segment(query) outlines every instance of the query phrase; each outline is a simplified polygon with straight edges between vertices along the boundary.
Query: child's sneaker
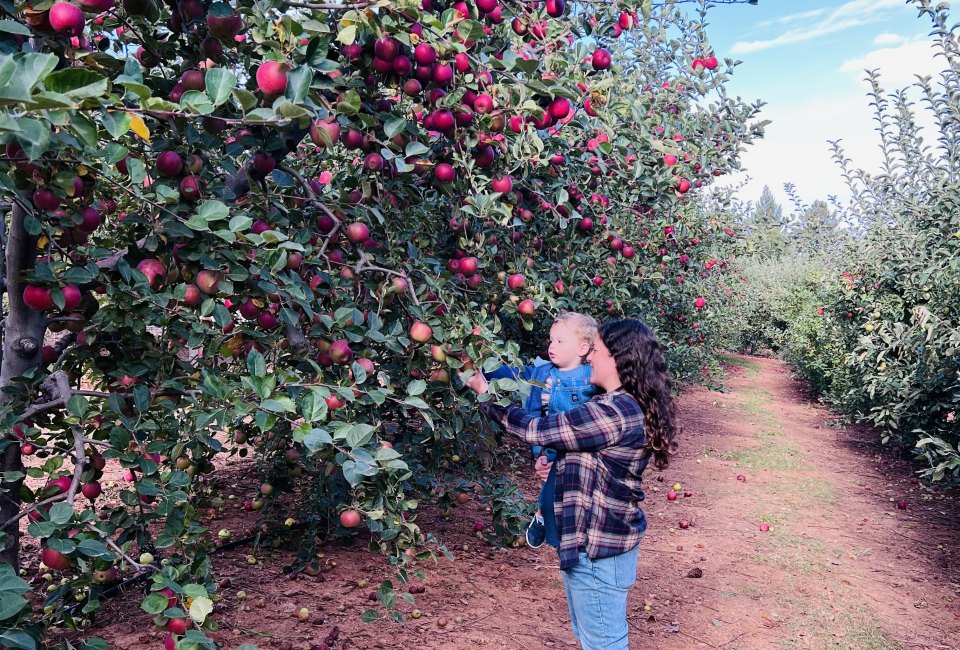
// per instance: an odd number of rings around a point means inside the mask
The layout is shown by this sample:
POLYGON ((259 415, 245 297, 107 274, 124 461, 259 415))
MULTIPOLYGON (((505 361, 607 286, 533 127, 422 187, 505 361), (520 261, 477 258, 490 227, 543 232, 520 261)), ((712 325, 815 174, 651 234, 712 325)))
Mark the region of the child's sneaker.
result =
POLYGON ((546 534, 544 522, 542 515, 538 513, 531 519, 525 535, 527 544, 532 548, 539 548, 544 543, 546 534))

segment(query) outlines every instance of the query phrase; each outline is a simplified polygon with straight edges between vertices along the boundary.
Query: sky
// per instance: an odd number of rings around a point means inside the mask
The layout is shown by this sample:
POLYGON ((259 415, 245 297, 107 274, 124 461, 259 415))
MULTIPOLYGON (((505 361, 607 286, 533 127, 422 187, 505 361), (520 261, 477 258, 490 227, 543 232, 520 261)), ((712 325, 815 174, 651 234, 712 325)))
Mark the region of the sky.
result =
MULTIPOLYGON (((743 200, 756 201, 766 184, 782 204, 793 209, 782 186, 791 181, 805 204, 834 195, 844 201, 851 196, 832 158, 828 140, 842 139, 846 154, 858 168, 875 171, 881 158, 863 70, 880 68, 882 86, 887 90, 905 88, 914 82, 916 74, 935 75, 943 68, 942 59, 935 58, 929 33, 931 25, 928 17, 920 18, 914 4, 902 0, 760 0, 758 5, 718 5, 709 12, 707 34, 717 58, 739 60, 728 87, 729 95, 751 101, 759 99, 766 102, 760 117, 771 120, 764 139, 748 149, 741 159, 751 179, 737 195, 743 200)), ((733 178, 736 183, 747 177, 742 174, 733 178)))

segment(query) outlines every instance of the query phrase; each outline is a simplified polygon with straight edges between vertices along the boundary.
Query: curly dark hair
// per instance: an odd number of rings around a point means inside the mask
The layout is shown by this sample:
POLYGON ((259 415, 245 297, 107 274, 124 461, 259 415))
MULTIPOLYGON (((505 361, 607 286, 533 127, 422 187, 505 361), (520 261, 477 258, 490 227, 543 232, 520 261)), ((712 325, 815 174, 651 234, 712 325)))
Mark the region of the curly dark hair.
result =
POLYGON ((675 411, 672 396, 672 380, 668 370, 662 346, 651 329, 641 321, 633 319, 621 319, 607 322, 599 328, 599 336, 614 359, 623 388, 638 401, 643 410, 646 435, 645 451, 647 455, 653 457, 654 466, 658 469, 664 469, 678 446, 674 439, 680 427, 675 423, 675 411))

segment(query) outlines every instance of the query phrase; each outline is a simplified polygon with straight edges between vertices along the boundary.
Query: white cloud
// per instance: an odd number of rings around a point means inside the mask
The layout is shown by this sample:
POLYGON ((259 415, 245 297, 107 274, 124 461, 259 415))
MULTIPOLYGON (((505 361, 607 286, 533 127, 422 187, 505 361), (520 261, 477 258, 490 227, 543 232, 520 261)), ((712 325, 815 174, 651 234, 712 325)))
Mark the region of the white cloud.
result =
MULTIPOLYGON (((865 68, 880 68, 881 86, 889 92, 910 86, 915 81, 914 74, 937 74, 944 64, 941 58, 935 58, 930 40, 914 40, 895 47, 874 50, 861 57, 845 61, 837 70, 855 80, 850 92, 814 97, 795 103, 777 103, 775 99, 765 106, 761 118, 773 121, 767 128, 767 136, 745 152, 741 160, 748 172, 732 179, 736 183, 751 175, 751 180, 737 193, 743 201, 756 200, 767 184, 780 202, 793 209, 783 188, 784 183, 794 183, 799 195, 807 203, 833 195, 845 202, 851 195, 832 156, 828 141, 841 139, 845 157, 851 160, 851 168, 877 172, 882 159, 873 111, 866 95, 868 84, 863 80, 865 68)), ((915 118, 926 144, 936 146, 936 132, 932 115, 919 99, 919 90, 913 89, 907 94, 914 102, 915 118)))
POLYGON ((874 50, 861 57, 845 60, 838 70, 855 78, 864 84, 865 70, 879 69, 881 74, 881 85, 887 89, 897 89, 909 86, 916 82, 916 75, 937 75, 945 64, 942 58, 934 58, 935 46, 926 36, 902 44, 896 47, 886 47, 874 50))
POLYGON ((907 40, 907 38, 898 34, 888 33, 883 33, 876 36, 874 40, 874 44, 879 46, 892 45, 897 45, 907 40))
POLYGON ((770 27, 776 25, 781 25, 806 19, 815 18, 823 14, 827 10, 823 8, 814 10, 785 15, 759 23, 756 27, 763 28, 770 27))
POLYGON ((805 12, 785 18, 803 17, 807 24, 796 27, 770 39, 750 41, 740 41, 734 44, 730 51, 735 55, 756 52, 784 45, 805 42, 825 35, 842 31, 884 19, 889 10, 902 9, 904 4, 903 0, 850 0, 824 16, 819 12, 805 12), (821 19, 811 21, 807 18, 821 19))

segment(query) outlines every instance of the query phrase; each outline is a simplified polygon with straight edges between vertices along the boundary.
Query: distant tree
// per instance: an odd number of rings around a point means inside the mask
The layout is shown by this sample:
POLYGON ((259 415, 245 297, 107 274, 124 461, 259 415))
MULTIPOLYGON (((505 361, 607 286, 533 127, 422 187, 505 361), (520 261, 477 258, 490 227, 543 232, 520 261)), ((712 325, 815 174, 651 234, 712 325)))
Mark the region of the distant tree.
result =
POLYGON ((777 202, 770 188, 765 185, 759 200, 745 215, 745 221, 742 228, 747 238, 746 243, 748 252, 764 257, 776 257, 783 253, 787 246, 788 241, 785 232, 787 225, 781 205, 777 202))

